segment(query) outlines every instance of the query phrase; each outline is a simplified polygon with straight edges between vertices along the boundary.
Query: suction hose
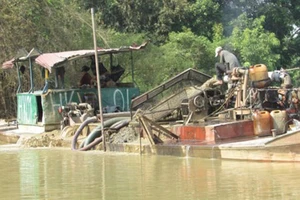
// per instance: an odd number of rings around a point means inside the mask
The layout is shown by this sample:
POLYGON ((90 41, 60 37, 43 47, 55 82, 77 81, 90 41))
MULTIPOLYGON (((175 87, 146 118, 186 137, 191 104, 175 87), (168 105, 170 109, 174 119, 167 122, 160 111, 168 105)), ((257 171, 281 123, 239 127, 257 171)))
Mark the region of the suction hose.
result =
MULTIPOLYGON (((83 144, 83 148, 89 145, 97 138, 101 136, 102 133, 101 129, 102 131, 102 126, 100 125, 98 126, 88 135, 83 144)), ((127 120, 130 118, 126 117, 117 117, 104 121, 103 126, 105 127, 103 128, 107 128, 123 120, 127 120)))
POLYGON ((73 138, 72 143, 72 150, 76 150, 76 145, 79 134, 81 133, 84 127, 90 123, 95 122, 97 121, 97 117, 95 115, 94 117, 88 118, 82 123, 76 131, 73 138))
POLYGON ((124 119, 120 121, 119 121, 114 124, 110 126, 110 129, 114 130, 118 130, 122 128, 123 127, 127 126, 131 120, 129 117, 128 119, 124 119))

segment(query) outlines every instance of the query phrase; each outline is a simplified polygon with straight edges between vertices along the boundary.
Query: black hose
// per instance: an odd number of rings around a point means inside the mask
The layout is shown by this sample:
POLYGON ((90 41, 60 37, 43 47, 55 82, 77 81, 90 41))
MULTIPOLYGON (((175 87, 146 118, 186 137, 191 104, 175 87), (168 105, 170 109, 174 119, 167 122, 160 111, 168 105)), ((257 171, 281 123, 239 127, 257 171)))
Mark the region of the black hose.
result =
MULTIPOLYGON (((96 127, 87 137, 84 142, 84 147, 87 146, 91 143, 97 138, 101 136, 102 132, 101 129, 102 131, 102 125, 100 125, 96 127)), ((109 119, 105 121, 104 120, 103 126, 104 128, 108 128, 114 124, 125 119, 130 119, 127 117, 116 117, 114 118, 109 119)))
POLYGON ((84 121, 79 127, 76 131, 73 138, 72 143, 72 150, 77 150, 76 147, 78 137, 82 131, 84 127, 90 123, 95 122, 97 121, 97 117, 95 116, 90 118, 89 118, 84 121))
POLYGON ((102 140, 103 136, 101 134, 101 136, 97 138, 92 142, 86 146, 81 148, 75 150, 83 151, 85 151, 89 150, 101 142, 102 142, 102 140))
POLYGON ((128 119, 124 119, 118 122, 117 122, 114 124, 110 126, 110 129, 114 130, 118 130, 117 131, 123 127, 128 125, 131 119, 129 117, 128 119))
MULTIPOLYGON (((120 129, 123 127, 127 126, 129 124, 130 120, 130 118, 126 119, 125 119, 117 122, 113 124, 109 127, 109 129, 118 131, 120 129)), ((95 140, 99 141, 96 139, 98 138, 94 139, 94 141, 90 143, 86 146, 84 146, 85 144, 85 140, 88 138, 85 138, 81 143, 79 147, 81 150, 81 148, 84 149, 87 147, 90 147, 90 144, 94 144, 94 142, 95 140)), ((102 137, 101 134, 102 134, 101 130, 98 129, 102 127, 100 125, 97 130, 99 135, 98 139, 100 137, 101 137, 101 141, 100 142, 102 141, 102 137)))
MULTIPOLYGON (((82 147, 80 144, 80 148, 76 149, 77 139, 79 135, 85 126, 92 122, 95 122, 97 119, 97 117, 91 117, 93 118, 89 118, 82 123, 75 133, 72 142, 72 150, 86 151, 89 150, 101 142, 102 142, 103 138, 101 125, 100 125, 93 130, 93 136, 94 138, 96 134, 100 137, 95 138, 93 141, 82 147)), ((104 123, 104 127, 109 127, 109 126, 116 130, 118 130, 123 127, 128 125, 130 120, 130 118, 120 117, 118 118, 114 118, 109 120, 104 123)), ((85 138, 88 139, 90 138, 85 138)))

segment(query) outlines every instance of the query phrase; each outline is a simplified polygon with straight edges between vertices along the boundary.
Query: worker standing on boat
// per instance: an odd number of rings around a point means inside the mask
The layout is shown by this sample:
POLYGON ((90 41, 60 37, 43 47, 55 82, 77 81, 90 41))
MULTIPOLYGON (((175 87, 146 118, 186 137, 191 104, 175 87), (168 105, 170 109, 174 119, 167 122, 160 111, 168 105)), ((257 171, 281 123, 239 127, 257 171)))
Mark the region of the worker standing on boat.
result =
POLYGON ((87 85, 91 85, 92 77, 88 72, 90 69, 88 66, 84 65, 81 70, 82 73, 83 71, 83 74, 79 84, 79 86, 87 85))
POLYGON ((240 67, 240 64, 236 56, 232 53, 226 50, 222 50, 224 49, 221 47, 217 47, 215 50, 215 57, 220 57, 220 62, 215 64, 217 79, 218 81, 213 85, 222 85, 223 83, 223 79, 222 81, 223 74, 227 71, 229 71, 236 67, 240 67))

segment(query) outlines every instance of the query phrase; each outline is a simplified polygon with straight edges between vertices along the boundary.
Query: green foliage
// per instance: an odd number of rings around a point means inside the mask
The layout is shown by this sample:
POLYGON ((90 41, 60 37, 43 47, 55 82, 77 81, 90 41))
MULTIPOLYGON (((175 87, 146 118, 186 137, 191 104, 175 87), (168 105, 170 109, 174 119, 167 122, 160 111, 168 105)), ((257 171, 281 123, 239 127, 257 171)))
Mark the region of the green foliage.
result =
POLYGON ((212 40, 214 32, 213 29, 216 28, 215 24, 219 22, 220 22, 221 16, 220 9, 220 5, 211 0, 197 0, 193 3, 190 3, 187 7, 185 15, 186 20, 185 21, 185 26, 191 28, 192 32, 198 35, 204 36, 212 40))
POLYGON ((144 54, 143 63, 141 68, 135 70, 137 74, 139 74, 137 78, 139 86, 141 87, 142 91, 148 90, 164 82, 170 78, 185 70, 189 68, 193 68, 210 74, 214 73, 213 67, 214 63, 211 58, 215 55, 211 52, 210 44, 211 44, 207 38, 195 35, 188 28, 183 32, 177 33, 173 32, 169 34, 169 41, 165 44, 160 47, 154 45, 150 45, 143 54, 144 54))
POLYGON ((224 39, 223 30, 224 32, 223 25, 220 23, 216 23, 215 25, 214 23, 213 30, 213 41, 222 41, 220 40, 224 39))
MULTIPOLYGON (((125 73, 124 74, 121 78, 122 82, 132 82, 132 75, 131 77, 132 70, 132 66, 134 69, 134 73, 138 76, 135 76, 135 81, 138 81, 140 79, 138 75, 139 75, 140 71, 146 70, 144 62, 145 58, 149 55, 143 51, 142 52, 138 51, 137 52, 133 52, 132 56, 135 62, 131 63, 131 58, 130 60, 131 55, 130 53, 122 54, 115 54, 113 58, 113 65, 120 65, 125 69, 125 73)), ((105 36, 107 44, 109 44, 109 48, 113 48, 125 46, 130 46, 141 45, 144 41, 145 43, 145 36, 142 34, 126 34, 113 31, 107 31, 105 36)), ((110 62, 108 56, 104 57, 103 55, 104 63, 105 61, 106 65, 107 67, 109 63, 110 62)), ((147 47, 145 51, 147 51, 149 47, 147 47)))
POLYGON ((161 77, 163 74, 161 70, 166 66, 164 65, 163 64, 163 60, 159 58, 161 58, 163 54, 162 53, 161 48, 158 47, 150 43, 147 47, 143 52, 139 53, 140 59, 136 60, 135 65, 135 80, 137 85, 140 88, 141 92, 145 92, 162 83, 162 81, 163 81, 161 77))
POLYGON ((230 39, 234 48, 239 51, 242 63, 247 62, 251 63, 252 65, 262 63, 267 65, 270 71, 276 69, 276 65, 280 57, 280 56, 272 51, 272 50, 280 45, 279 41, 274 34, 264 30, 263 25, 265 17, 262 16, 253 20, 249 19, 245 15, 241 15, 236 22, 237 26, 234 28, 232 36, 230 39))
POLYGON ((239 15, 244 14, 247 18, 252 19, 259 18, 263 15, 265 18, 263 28, 266 31, 270 33, 274 33, 276 38, 279 39, 280 43, 277 47, 272 49, 272 52, 281 55, 277 65, 285 66, 289 66, 293 63, 294 55, 299 55, 300 49, 300 39, 299 41, 300 33, 300 21, 299 17, 300 13, 300 7, 298 1, 290 0, 266 0, 262 1, 228 0, 217 0, 223 12, 222 21, 225 31, 226 36, 231 36, 231 30, 235 27, 231 22, 239 16, 239 15))

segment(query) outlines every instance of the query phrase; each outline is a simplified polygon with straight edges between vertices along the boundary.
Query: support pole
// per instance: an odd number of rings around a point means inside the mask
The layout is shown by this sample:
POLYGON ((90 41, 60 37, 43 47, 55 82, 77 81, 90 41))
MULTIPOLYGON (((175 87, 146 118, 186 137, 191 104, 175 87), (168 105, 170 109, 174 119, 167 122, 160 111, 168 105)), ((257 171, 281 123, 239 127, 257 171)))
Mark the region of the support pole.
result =
POLYGON ((131 68, 132 78, 132 82, 135 86, 136 84, 135 85, 134 74, 134 69, 133 58, 133 54, 131 50, 130 54, 131 53, 130 57, 131 61, 131 68))
POLYGON ((15 93, 19 93, 21 91, 22 85, 21 86, 22 82, 22 79, 20 73, 20 71, 18 63, 16 63, 17 72, 18 78, 18 85, 17 92, 15 93))
POLYGON ((100 115, 101 126, 103 138, 103 150, 105 153, 106 149, 106 139, 104 131, 103 113, 102 108, 101 88, 100 81, 100 79, 99 65, 98 60, 97 45, 96 38, 95 27, 94 12, 94 8, 91 8, 92 21, 93 29, 93 39, 94 43, 95 57, 96 73, 97 79, 98 99, 100 115))
POLYGON ((30 83, 31 87, 30 88, 29 93, 34 93, 34 86, 33 73, 33 69, 32 62, 31 58, 29 58, 29 62, 30 76, 30 83))

